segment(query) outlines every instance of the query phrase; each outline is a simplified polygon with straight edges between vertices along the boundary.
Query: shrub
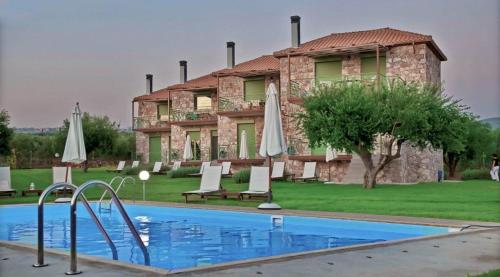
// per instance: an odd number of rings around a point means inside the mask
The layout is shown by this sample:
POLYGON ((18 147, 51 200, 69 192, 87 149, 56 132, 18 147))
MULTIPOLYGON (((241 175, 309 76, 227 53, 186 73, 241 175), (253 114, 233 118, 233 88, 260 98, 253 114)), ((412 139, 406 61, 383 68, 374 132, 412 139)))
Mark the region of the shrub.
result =
POLYGON ((168 172, 168 177, 172 178, 176 178, 189 177, 188 174, 199 173, 200 169, 200 167, 182 167, 176 170, 172 170, 168 172))
POLYGON ((140 171, 144 170, 148 170, 149 172, 149 166, 145 165, 141 165, 139 166, 134 168, 128 167, 123 170, 125 171, 123 171, 125 175, 138 175, 140 171))
POLYGON ((248 183, 250 179, 250 172, 251 172, 250 168, 243 168, 233 175, 233 180, 237 183, 248 183))
POLYGON ((465 169, 462 174, 462 179, 464 180, 483 179, 487 179, 487 180, 491 179, 490 173, 490 169, 486 169, 482 168, 484 169, 465 169))

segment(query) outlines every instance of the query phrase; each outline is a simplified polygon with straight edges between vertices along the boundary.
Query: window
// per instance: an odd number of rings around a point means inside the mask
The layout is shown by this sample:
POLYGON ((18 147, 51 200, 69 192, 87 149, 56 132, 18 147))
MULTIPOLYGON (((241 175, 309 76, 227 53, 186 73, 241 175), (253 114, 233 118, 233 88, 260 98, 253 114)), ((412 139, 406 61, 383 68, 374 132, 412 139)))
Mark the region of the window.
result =
POLYGON ((194 105, 196 110, 210 110, 212 107, 212 100, 210 96, 200 95, 196 95, 194 98, 194 105))
MULTIPOLYGON (((376 79, 377 69, 377 64, 376 57, 373 53, 369 55, 365 55, 361 57, 361 70, 362 78, 365 80, 374 80, 376 79)), ((386 59, 385 55, 380 55, 379 58, 380 72, 381 76, 385 76, 386 68, 386 59)))
POLYGON ((317 61, 315 64, 315 72, 316 84, 321 85, 321 84, 330 85, 334 82, 342 79, 342 61, 339 59, 335 60, 317 61))
POLYGON ((193 154, 193 160, 199 160, 201 159, 200 140, 200 131, 189 131, 186 133, 190 136, 191 142, 191 147, 193 154))
POLYGON ((248 154, 249 158, 255 158, 256 149, 255 130, 255 124, 253 123, 241 123, 237 125, 237 151, 236 155, 239 156, 240 149, 241 135, 242 131, 245 130, 246 132, 247 138, 248 154))
POLYGON ((265 100, 265 81, 262 77, 257 79, 246 79, 244 82, 244 100, 246 101, 259 100, 265 100))
POLYGON ((163 103, 157 105, 157 119, 164 121, 168 121, 169 108, 169 104, 165 103, 164 105, 163 103))

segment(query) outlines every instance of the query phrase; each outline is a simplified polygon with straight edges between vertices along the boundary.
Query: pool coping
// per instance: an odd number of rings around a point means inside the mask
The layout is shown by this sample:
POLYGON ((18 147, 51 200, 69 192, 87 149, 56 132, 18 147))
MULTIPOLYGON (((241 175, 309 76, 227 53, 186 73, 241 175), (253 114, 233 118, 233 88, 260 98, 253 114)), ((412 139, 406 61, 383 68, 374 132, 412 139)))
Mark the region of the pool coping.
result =
MULTIPOLYGON (((344 252, 371 249, 410 242, 451 237, 464 234, 485 232, 491 230, 491 228, 483 227, 473 227, 467 230, 447 233, 371 243, 360 244, 341 247, 323 249, 279 255, 241 260, 190 268, 170 270, 149 266, 134 264, 87 255, 82 254, 78 254, 78 260, 87 263, 99 263, 105 265, 152 274, 164 275, 190 273, 197 273, 210 272, 227 269, 260 264, 277 262, 344 252)), ((327 218, 403 224, 409 224, 455 228, 459 228, 468 225, 476 224, 481 225, 498 225, 498 222, 486 222, 414 217, 377 215, 365 214, 295 210, 282 209, 284 210, 267 211, 259 210, 254 207, 226 206, 220 205, 194 204, 188 204, 168 202, 144 201, 135 201, 125 200, 124 204, 134 204, 178 208, 186 208, 210 210, 217 210, 266 214, 327 218)), ((8 247, 32 252, 36 253, 36 246, 22 243, 0 240, 0 246, 8 247)), ((49 254, 67 258, 69 257, 69 252, 57 249, 46 248, 45 252, 49 254)), ((32 204, 13 204, 4 206, 17 206, 34 205, 32 204)), ((45 203, 49 205, 54 203, 45 203)))

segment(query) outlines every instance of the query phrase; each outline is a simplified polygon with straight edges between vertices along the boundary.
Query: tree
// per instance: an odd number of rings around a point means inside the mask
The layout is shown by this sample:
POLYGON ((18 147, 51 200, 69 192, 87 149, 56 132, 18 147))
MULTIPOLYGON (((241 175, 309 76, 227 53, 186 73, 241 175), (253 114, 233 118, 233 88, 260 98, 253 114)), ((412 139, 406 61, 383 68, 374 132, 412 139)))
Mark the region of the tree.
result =
POLYGON ((476 120, 474 116, 464 113, 463 116, 456 118, 453 124, 464 132, 458 133, 456 137, 450 136, 443 141, 443 146, 444 162, 448 171, 448 177, 451 179, 456 178, 456 172, 459 162, 464 159, 471 161, 480 158, 483 153, 489 153, 494 146, 494 142, 493 133, 487 125, 476 120))
POLYGON ((405 82, 398 79, 383 83, 378 90, 375 85, 357 82, 339 82, 329 86, 321 85, 314 89, 311 94, 304 99, 304 112, 298 115, 303 129, 313 147, 320 145, 330 145, 336 149, 344 149, 358 154, 362 160, 365 167, 364 188, 375 188, 378 173, 388 164, 401 156, 401 149, 404 143, 408 143, 413 146, 440 148, 446 138, 455 136, 462 130, 457 130, 451 120, 459 116, 462 112, 462 107, 455 101, 443 95, 439 86, 427 84, 422 85, 415 82, 405 82), (387 151, 381 154, 378 161, 373 161, 372 154, 376 139, 380 134, 386 138, 385 143, 387 151))
POLYGON ((2 110, 1 112, 0 110, 0 156, 2 157, 10 155, 11 151, 10 144, 11 138, 12 140, 13 131, 9 126, 10 121, 10 117, 7 111, 6 110, 2 110))

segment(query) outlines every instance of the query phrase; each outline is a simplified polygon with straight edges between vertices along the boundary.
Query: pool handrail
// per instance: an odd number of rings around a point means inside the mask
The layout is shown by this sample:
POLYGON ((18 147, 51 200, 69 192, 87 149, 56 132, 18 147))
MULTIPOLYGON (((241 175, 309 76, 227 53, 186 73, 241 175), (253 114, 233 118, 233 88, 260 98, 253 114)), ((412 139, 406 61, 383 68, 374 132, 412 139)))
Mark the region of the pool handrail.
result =
POLYGON ((76 216, 77 202, 80 195, 82 195, 85 190, 93 186, 98 186, 108 191, 117 208, 143 253, 145 265, 150 265, 150 259, 148 251, 132 222, 115 192, 111 186, 104 181, 96 180, 89 180, 80 186, 73 194, 70 204, 70 238, 71 242, 70 247, 70 270, 65 275, 73 275, 81 273, 81 272, 77 270, 77 254, 76 237, 77 225, 76 216))
MULTIPOLYGON (((72 184, 64 182, 60 182, 51 185, 44 190, 40 196, 38 203, 38 227, 37 250, 37 263, 33 264, 33 267, 44 267, 49 265, 44 262, 44 203, 47 196, 52 192, 59 188, 64 187, 70 187, 75 190, 79 188, 72 184)), ((119 259, 118 258, 116 247, 112 241, 109 235, 105 230, 103 226, 93 211, 84 195, 82 195, 83 200, 82 202, 85 207, 96 224, 111 249, 113 258, 115 260, 119 259)))
MULTIPOLYGON (((114 176, 109 183, 110 186, 112 187, 113 182, 117 179, 121 179, 121 180, 115 192, 118 195, 119 192, 123 184, 124 187, 125 185, 126 180, 131 180, 133 181, 132 184, 135 184, 136 179, 130 176, 123 177, 121 176, 114 176)), ((103 201, 105 196, 108 192, 106 189, 101 196, 98 203, 99 211, 101 211, 101 205, 103 201)), ((110 209, 111 207, 111 203, 112 203, 110 199, 110 209)))

